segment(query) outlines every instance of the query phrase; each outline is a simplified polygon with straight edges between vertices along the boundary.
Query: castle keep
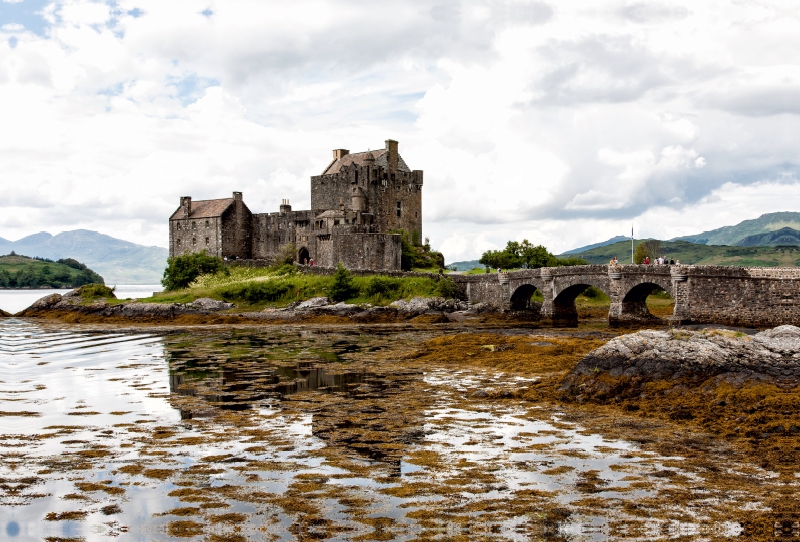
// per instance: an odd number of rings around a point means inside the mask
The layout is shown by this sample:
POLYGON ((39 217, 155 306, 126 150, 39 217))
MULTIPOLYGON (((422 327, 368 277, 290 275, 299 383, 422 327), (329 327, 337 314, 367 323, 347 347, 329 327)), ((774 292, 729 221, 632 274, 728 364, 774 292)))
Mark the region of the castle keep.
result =
POLYGON ((422 196, 423 174, 421 170, 410 170, 398 152, 398 141, 386 140, 384 149, 355 153, 342 149, 334 150, 332 160, 320 175, 311 177, 311 210, 293 211, 288 200, 283 200, 278 212, 253 214, 244 203, 242 193, 234 192, 232 198, 192 201, 191 197, 181 197, 180 206, 170 218, 170 257, 202 251, 222 258, 272 260, 285 245, 293 245, 296 249, 295 260, 305 264, 312 258, 318 266, 335 267, 340 261, 349 269, 401 270, 401 235, 392 232, 403 229, 416 238, 422 239, 422 196))

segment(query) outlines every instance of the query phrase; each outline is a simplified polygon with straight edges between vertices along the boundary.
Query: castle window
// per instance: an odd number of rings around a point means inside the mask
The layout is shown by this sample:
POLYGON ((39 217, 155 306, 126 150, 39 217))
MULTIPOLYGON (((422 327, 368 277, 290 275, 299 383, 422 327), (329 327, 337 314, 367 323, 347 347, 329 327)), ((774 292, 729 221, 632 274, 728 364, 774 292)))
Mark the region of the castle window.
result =
POLYGON ((397 203, 397 207, 396 211, 397 213, 397 217, 401 217, 402 215, 402 202, 398 201, 397 203))
POLYGON ((205 239, 205 243, 207 247, 210 243, 210 240, 207 236, 205 239))
POLYGON ((192 245, 195 246, 196 246, 197 240, 196 242, 196 238, 193 238, 192 241, 192 245))
POLYGON ((192 222, 192 229, 196 229, 196 224, 197 226, 196 222, 192 222))
POLYGON ((395 180, 395 175, 393 172, 391 175, 391 181, 394 182, 395 180))
POLYGON ((180 246, 181 245, 181 241, 182 240, 178 239, 176 241, 177 246, 180 246))
POLYGON ((210 222, 207 220, 206 219, 205 224, 205 225, 207 229, 210 225, 210 222))
POLYGON ((181 224, 182 223, 176 223, 176 228, 177 230, 181 230, 182 229, 181 224))

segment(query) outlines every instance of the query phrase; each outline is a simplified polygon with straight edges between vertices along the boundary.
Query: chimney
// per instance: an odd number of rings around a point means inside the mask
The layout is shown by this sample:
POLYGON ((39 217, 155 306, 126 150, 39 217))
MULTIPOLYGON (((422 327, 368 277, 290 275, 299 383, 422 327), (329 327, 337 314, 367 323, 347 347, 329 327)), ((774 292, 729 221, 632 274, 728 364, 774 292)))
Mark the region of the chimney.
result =
POLYGON ((385 141, 385 147, 388 152, 388 156, 387 157, 389 169, 392 171, 396 171, 398 168, 398 157, 399 159, 398 150, 398 142, 394 140, 389 139, 385 141))
POLYGON ((292 211, 292 207, 289 203, 289 199, 282 199, 282 202, 280 206, 280 213, 282 214, 286 214, 292 211))
POLYGON ((183 218, 188 218, 191 213, 191 202, 192 198, 190 196, 180 197, 180 207, 183 212, 183 218))
POLYGON ((233 197, 234 201, 240 203, 243 201, 243 197, 242 192, 233 192, 233 197))
POLYGON ((349 150, 345 149, 337 149, 333 150, 333 158, 334 160, 338 160, 349 154, 349 150))

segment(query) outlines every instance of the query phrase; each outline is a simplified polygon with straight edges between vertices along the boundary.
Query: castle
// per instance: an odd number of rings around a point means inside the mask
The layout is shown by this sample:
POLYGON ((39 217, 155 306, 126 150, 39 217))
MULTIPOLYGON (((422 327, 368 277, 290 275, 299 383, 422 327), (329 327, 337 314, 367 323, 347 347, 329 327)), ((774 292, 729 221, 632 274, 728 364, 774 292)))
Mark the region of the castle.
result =
POLYGON ((312 258, 317 266, 334 267, 340 262, 349 269, 401 270, 401 235, 394 233, 402 228, 417 239, 422 239, 422 196, 423 174, 421 170, 410 170, 398 152, 398 141, 386 140, 384 149, 355 153, 342 149, 333 150, 333 159, 320 176, 311 176, 311 210, 293 211, 288 200, 283 200, 278 212, 253 214, 245 204, 241 192, 233 192, 233 198, 194 201, 189 197, 182 197, 178 208, 170 218, 170 257, 204 250, 210 255, 229 259, 273 260, 285 246, 292 245, 296 248, 295 261, 306 265, 312 258))

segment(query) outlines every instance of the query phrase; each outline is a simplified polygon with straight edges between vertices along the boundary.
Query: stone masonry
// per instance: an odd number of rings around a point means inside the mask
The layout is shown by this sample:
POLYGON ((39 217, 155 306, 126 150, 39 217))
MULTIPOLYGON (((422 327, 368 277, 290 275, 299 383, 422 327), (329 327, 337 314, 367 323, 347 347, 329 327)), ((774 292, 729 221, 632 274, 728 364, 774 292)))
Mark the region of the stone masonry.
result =
POLYGON ((670 322, 677 324, 712 323, 746 327, 772 327, 785 324, 800 325, 800 268, 725 267, 721 266, 590 265, 584 266, 533 269, 501 274, 450 276, 464 289, 471 303, 482 302, 500 309, 538 311, 542 318, 551 320, 556 325, 576 325, 578 316, 574 299, 589 286, 595 286, 611 298, 609 322, 620 325, 630 322, 645 322, 656 318, 648 311, 645 300, 656 289, 664 289, 675 299, 675 307, 670 322), (531 297, 538 289, 545 299, 541 306, 531 303, 531 297))
POLYGON ((240 191, 227 199, 194 201, 189 197, 183 197, 179 208, 170 218, 170 256, 202 251, 222 258, 272 261, 286 244, 296 247, 295 260, 303 265, 313 259, 318 266, 334 267, 340 262, 350 269, 399 271, 401 263, 401 236, 396 232, 402 228, 418 240, 422 235, 422 196, 423 172, 409 168, 398 152, 398 142, 387 139, 384 149, 355 153, 342 149, 334 150, 332 160, 320 175, 311 177, 311 210, 293 211, 288 200, 283 200, 277 213, 252 214, 244 203, 240 191))

